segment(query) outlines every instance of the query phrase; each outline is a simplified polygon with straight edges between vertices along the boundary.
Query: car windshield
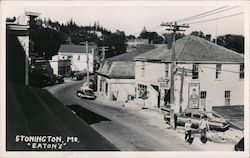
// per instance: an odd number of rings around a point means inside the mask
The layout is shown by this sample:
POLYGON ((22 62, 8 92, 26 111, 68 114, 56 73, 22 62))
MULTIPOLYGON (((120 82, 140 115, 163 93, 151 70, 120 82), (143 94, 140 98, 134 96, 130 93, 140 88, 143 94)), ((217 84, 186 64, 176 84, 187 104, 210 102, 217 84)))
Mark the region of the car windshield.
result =
POLYGON ((93 96, 94 94, 95 93, 91 90, 85 90, 84 93, 85 95, 89 95, 93 96))

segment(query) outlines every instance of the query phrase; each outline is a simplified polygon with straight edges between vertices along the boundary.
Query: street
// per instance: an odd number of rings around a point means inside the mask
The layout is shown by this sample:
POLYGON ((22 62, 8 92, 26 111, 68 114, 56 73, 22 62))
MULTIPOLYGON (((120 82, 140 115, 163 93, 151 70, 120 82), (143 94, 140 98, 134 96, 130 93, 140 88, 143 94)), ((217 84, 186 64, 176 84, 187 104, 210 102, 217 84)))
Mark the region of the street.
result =
MULTIPOLYGON (((133 112, 127 111, 125 106, 124 108, 106 105, 102 103, 97 100, 88 100, 80 98, 76 96, 76 90, 81 87, 83 82, 76 81, 70 83, 58 85, 48 88, 49 91, 53 94, 65 105, 70 105, 75 104, 80 105, 78 116, 91 126, 93 128, 107 139, 122 151, 182 151, 199 150, 193 145, 189 145, 179 138, 174 136, 166 130, 159 128, 146 117, 138 113, 138 109, 133 112)), ((159 117, 159 121, 163 121, 163 117, 161 120, 159 117)))

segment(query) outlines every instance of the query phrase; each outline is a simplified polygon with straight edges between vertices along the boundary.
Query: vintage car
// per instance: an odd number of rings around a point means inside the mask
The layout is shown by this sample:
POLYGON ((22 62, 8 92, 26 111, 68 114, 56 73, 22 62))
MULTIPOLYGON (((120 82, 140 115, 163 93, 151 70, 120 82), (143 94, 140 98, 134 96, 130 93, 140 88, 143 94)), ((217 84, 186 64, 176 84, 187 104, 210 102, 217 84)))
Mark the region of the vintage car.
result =
POLYGON ((95 99, 96 97, 96 95, 95 95, 93 90, 91 88, 85 87, 81 87, 81 88, 76 91, 78 92, 76 92, 78 97, 89 99, 95 99))
MULTIPOLYGON (((196 129, 199 127, 199 123, 203 116, 206 116, 207 118, 210 129, 210 130, 221 131, 223 132, 229 129, 230 125, 230 121, 220 117, 214 113, 201 110, 192 109, 188 109, 183 112, 178 114, 177 113, 176 126, 184 126, 184 125, 190 117, 192 124, 192 128, 196 129)), ((167 112, 164 116, 165 121, 170 121, 170 114, 168 113, 167 112)))

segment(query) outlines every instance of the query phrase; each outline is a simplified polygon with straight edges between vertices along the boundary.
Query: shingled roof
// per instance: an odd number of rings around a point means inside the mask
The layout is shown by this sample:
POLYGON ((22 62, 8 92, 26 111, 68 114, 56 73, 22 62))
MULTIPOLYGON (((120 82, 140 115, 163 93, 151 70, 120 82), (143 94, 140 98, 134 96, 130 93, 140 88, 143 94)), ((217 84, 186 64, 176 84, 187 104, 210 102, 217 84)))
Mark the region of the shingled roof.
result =
MULTIPOLYGON (((244 62, 244 55, 240 54, 236 52, 215 44, 211 42, 201 38, 195 36, 189 35, 188 35, 176 41, 175 46, 176 61, 205 62, 237 62, 241 63, 244 62)), ((134 60, 149 61, 171 62, 171 50, 170 48, 169 50, 167 45, 163 45, 165 46, 159 47, 157 48, 140 55, 135 57, 134 60)))
POLYGON ((100 75, 105 76, 109 78, 124 79, 134 79, 135 77, 135 62, 131 61, 115 61, 109 62, 111 61, 106 61, 102 67, 101 66, 97 72, 100 75))
POLYGON ((134 79, 135 77, 135 63, 133 59, 136 56, 144 53, 157 47, 158 46, 152 45, 147 44, 145 45, 140 45, 136 47, 136 49, 131 52, 126 53, 122 54, 109 58, 105 59, 105 63, 101 66, 97 72, 100 75, 105 76, 109 78, 124 79, 134 79))
MULTIPOLYGON (((63 53, 86 53, 86 46, 82 45, 61 45, 58 52, 63 53)), ((91 53, 92 51, 92 49, 96 49, 98 47, 95 45, 88 45, 88 53, 91 53)))

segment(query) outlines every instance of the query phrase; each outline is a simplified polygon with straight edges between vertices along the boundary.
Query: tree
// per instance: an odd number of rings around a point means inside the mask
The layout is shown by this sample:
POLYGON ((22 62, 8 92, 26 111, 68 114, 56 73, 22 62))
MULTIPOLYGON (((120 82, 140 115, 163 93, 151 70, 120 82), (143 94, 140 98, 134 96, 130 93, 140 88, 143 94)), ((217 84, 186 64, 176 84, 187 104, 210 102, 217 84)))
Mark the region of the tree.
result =
POLYGON ((46 58, 44 59, 51 59, 52 56, 57 54, 60 45, 65 43, 67 38, 65 33, 59 31, 61 26, 58 21, 54 22, 48 18, 48 20, 44 19, 45 20, 37 19, 36 19, 30 24, 31 26, 29 30, 29 34, 31 42, 30 41, 31 47, 31 51, 41 57, 42 56, 46 58), (44 28, 43 26, 42 24, 44 24, 44 28))
POLYGON ((244 54, 244 36, 240 35, 226 34, 228 35, 218 36, 217 39, 217 44, 227 48, 231 50, 235 51, 241 54, 244 54))
POLYGON ((198 36, 196 37, 204 38, 205 40, 206 37, 202 31, 193 31, 189 34, 191 35, 198 36))
POLYGON ((52 56, 56 54, 57 54, 59 48, 61 44, 65 43, 65 40, 63 34, 52 29, 48 28, 38 28, 34 30, 30 30, 30 38, 34 44, 34 53, 37 53, 39 57, 40 56, 45 56, 45 59, 51 59, 52 56))
POLYGON ((143 29, 143 30, 138 38, 147 39, 149 40, 149 43, 160 44, 158 43, 163 43, 164 39, 160 36, 159 37, 158 33, 154 32, 147 32, 146 29, 143 29))
POLYGON ((109 51, 106 53, 106 57, 111 57, 119 54, 126 53, 126 37, 124 32, 122 31, 117 30, 115 33, 111 33, 106 35, 104 35, 102 40, 97 41, 97 45, 100 47, 103 46, 107 46, 109 47, 109 51))
POLYGON ((125 37, 128 39, 133 39, 137 38, 133 35, 130 35, 125 37))

